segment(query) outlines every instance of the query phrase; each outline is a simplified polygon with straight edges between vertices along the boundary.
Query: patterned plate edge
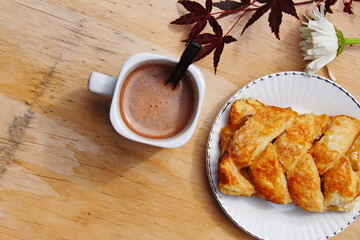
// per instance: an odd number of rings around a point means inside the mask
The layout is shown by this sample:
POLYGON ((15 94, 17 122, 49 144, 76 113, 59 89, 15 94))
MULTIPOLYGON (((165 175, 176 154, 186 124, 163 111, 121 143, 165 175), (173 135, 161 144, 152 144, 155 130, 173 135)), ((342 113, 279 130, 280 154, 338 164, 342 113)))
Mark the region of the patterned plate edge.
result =
MULTIPOLYGON (((212 191, 218 203, 224 212, 237 226, 248 234, 258 239, 263 240, 270 240, 257 235, 244 227, 238 224, 234 218, 229 214, 221 203, 219 199, 220 197, 218 193, 213 179, 211 175, 210 160, 210 153, 211 147, 210 143, 212 142, 213 135, 215 131, 217 124, 224 112, 237 97, 240 94, 246 89, 260 82, 273 77, 278 77, 284 75, 298 75, 312 77, 316 78, 323 81, 336 87, 341 91, 345 93, 358 107, 360 110, 360 103, 346 90, 342 87, 336 83, 326 78, 317 75, 315 76, 310 76, 304 72, 294 71, 288 71, 284 72, 280 72, 264 76, 252 81, 243 87, 238 90, 228 99, 219 112, 216 117, 211 128, 208 139, 206 153, 206 164, 208 177, 212 191)), ((320 240, 330 239, 344 230, 354 222, 358 218, 360 214, 360 209, 353 218, 344 226, 332 234, 319 239, 320 240)))

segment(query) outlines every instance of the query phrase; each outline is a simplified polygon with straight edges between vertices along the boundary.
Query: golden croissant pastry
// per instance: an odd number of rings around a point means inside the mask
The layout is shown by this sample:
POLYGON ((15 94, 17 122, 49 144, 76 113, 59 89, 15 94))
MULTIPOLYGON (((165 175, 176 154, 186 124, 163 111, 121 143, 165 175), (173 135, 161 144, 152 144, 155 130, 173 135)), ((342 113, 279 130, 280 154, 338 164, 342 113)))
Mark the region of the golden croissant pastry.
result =
POLYGON ((353 207, 357 197, 360 193, 360 121, 352 117, 341 115, 337 116, 319 115, 311 113, 299 114, 290 108, 284 108, 269 106, 250 98, 236 100, 230 109, 229 122, 221 131, 220 139, 221 155, 218 165, 219 189, 226 194, 240 196, 258 196, 274 203, 283 204, 292 203, 307 211, 320 212, 329 211, 350 211, 353 207))

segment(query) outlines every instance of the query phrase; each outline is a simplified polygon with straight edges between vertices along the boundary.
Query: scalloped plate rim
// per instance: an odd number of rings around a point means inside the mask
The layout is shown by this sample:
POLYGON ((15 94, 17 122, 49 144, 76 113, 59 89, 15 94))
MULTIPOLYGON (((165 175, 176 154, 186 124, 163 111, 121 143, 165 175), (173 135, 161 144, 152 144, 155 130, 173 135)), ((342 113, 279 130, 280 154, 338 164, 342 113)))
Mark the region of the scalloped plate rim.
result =
MULTIPOLYGON (((236 224, 237 226, 248 234, 258 239, 265 240, 271 240, 264 237, 259 234, 252 232, 248 227, 242 226, 236 222, 236 221, 230 214, 225 207, 221 201, 219 196, 217 187, 214 183, 214 179, 212 178, 212 174, 210 164, 211 146, 212 139, 218 123, 224 112, 229 106, 232 102, 241 97, 239 95, 258 82, 263 81, 270 78, 287 75, 292 76, 299 75, 324 81, 332 85, 337 88, 341 91, 345 93, 357 106, 360 112, 360 103, 346 90, 338 84, 324 77, 316 75, 311 76, 304 72, 298 71, 284 71, 270 74, 256 79, 250 82, 236 91, 225 103, 221 108, 214 120, 208 137, 206 148, 206 164, 208 179, 214 196, 219 205, 230 220, 236 224)), ((319 239, 328 239, 336 235, 341 232, 354 222, 358 218, 360 214, 360 209, 357 209, 357 212, 353 218, 344 226, 336 230, 330 235, 325 236, 319 239)))

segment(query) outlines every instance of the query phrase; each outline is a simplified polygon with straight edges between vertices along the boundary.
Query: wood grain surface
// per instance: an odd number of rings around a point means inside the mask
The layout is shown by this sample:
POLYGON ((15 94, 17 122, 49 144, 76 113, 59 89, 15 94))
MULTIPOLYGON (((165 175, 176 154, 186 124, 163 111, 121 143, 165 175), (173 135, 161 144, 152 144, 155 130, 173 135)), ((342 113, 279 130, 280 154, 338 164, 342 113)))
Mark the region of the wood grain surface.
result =
MULTIPOLYGON (((110 99, 90 93, 87 89, 87 80, 90 72, 95 71, 117 76, 124 60, 137 52, 151 52, 178 58, 185 47, 180 41, 188 35, 189 27, 169 25, 171 21, 185 13, 181 5, 171 0, 1 0, 0 7, 0 158, 3 173, 0 179, 0 239, 226 239, 249 240, 253 238, 236 226, 223 212, 214 198, 208 182, 205 161, 205 154, 208 135, 215 116, 225 101, 238 89, 256 78, 279 71, 302 70, 304 64, 298 44, 300 40, 298 31, 301 21, 285 14, 280 31, 280 42, 272 33, 264 16, 241 35, 243 22, 231 32, 239 41, 225 46, 216 76, 213 71, 211 56, 196 63, 206 78, 206 94, 199 122, 192 139, 182 147, 174 149, 163 149, 145 145, 128 140, 118 135, 110 124, 109 115, 110 99)), ((337 82, 349 91, 355 98, 360 99, 360 47, 352 46, 347 48, 330 66, 332 72, 337 78, 337 82)), ((354 17, 342 12, 342 4, 336 4, 334 14, 327 16, 348 37, 360 37, 360 4, 354 2, 354 17)), ((333 239, 360 239, 360 222, 358 220, 333 239)), ((224 29, 229 29, 236 19, 230 17, 220 21, 224 29)), ((296 8, 301 16, 311 4, 296 8)), ((327 72, 323 70, 319 74, 327 77, 327 72)))

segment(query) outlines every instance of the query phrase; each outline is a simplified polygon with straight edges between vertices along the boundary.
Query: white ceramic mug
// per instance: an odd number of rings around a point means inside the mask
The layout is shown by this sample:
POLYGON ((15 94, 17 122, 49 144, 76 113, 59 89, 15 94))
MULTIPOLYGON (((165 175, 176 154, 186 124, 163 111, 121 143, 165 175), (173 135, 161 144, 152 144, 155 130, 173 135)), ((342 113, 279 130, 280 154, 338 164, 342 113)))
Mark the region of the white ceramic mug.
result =
POLYGON ((194 111, 188 124, 182 131, 172 137, 160 139, 150 138, 144 137, 137 134, 127 127, 121 116, 119 102, 120 94, 122 86, 129 73, 133 71, 136 68, 144 64, 151 63, 169 63, 176 64, 178 60, 165 56, 148 53, 138 53, 126 60, 122 67, 119 75, 117 78, 96 72, 92 72, 88 81, 88 89, 92 92, 105 96, 112 97, 112 101, 110 111, 110 119, 113 126, 119 134, 129 139, 139 142, 155 146, 167 148, 176 148, 186 143, 192 136, 196 127, 200 113, 205 91, 205 82, 201 71, 195 66, 193 64, 189 66, 187 73, 194 89, 195 95, 194 111))

